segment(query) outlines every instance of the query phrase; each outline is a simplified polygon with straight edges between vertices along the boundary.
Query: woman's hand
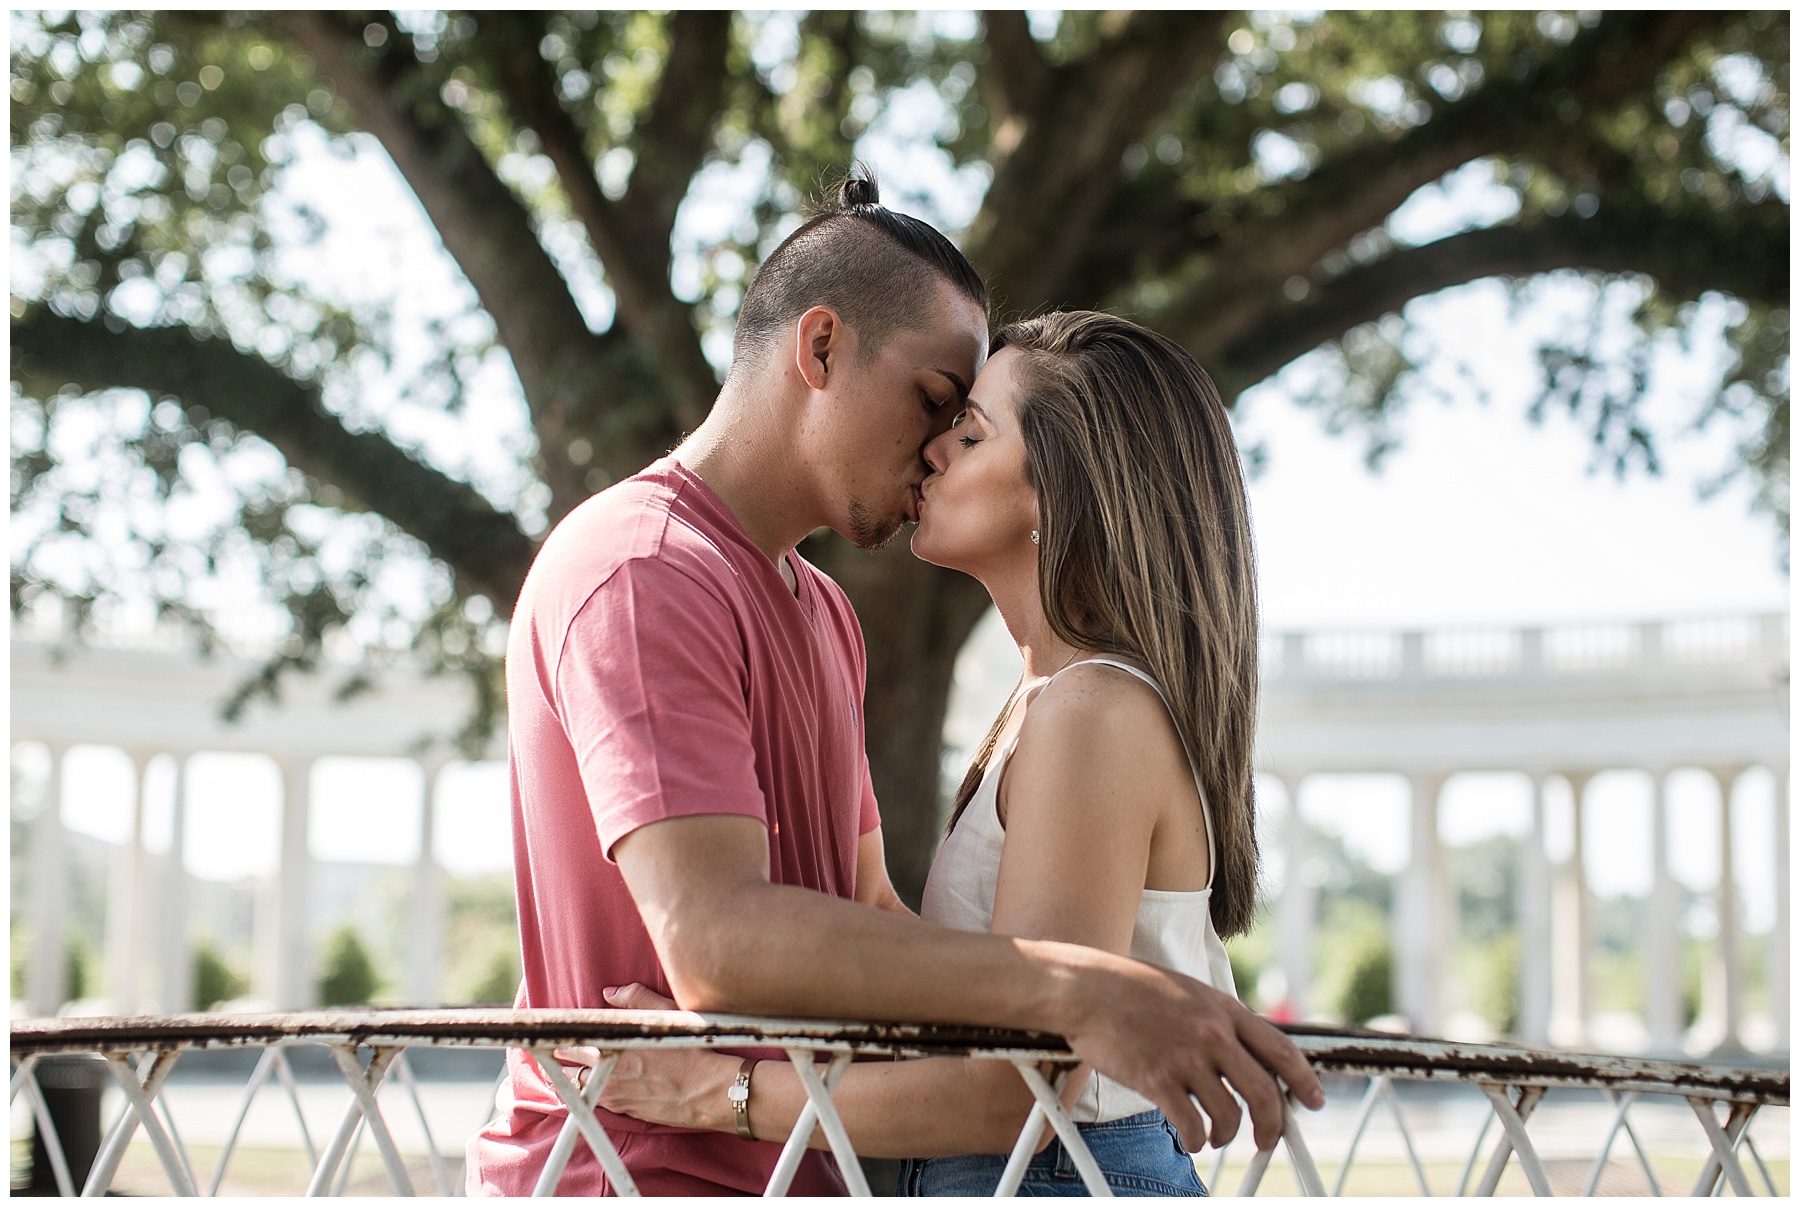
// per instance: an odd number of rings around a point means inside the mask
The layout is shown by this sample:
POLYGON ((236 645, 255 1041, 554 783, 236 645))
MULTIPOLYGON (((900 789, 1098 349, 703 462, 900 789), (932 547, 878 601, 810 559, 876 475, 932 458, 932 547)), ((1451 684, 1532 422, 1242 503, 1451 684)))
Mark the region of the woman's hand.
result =
MULTIPOLYGON (((741 1059, 700 1049, 627 1049, 622 1053, 600 1096, 598 1105, 604 1109, 652 1123, 705 1130, 735 1132, 735 1123, 726 1091, 735 1080, 741 1059)), ((619 1009, 676 1010, 676 1003, 639 984, 603 991, 609 1004, 619 1009)), ((558 1048, 554 1055, 560 1062, 594 1067, 600 1052, 594 1047, 558 1048)), ((582 1073, 581 1084, 585 1085, 587 1074, 582 1073)))

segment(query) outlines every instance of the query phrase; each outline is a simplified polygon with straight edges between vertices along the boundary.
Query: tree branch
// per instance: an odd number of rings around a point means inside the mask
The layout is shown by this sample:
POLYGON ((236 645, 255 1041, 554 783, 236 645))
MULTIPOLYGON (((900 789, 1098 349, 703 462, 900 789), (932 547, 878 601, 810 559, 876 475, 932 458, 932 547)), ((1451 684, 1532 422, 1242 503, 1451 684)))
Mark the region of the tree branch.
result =
POLYGON ((1399 250, 1315 289, 1308 300, 1273 311, 1227 346, 1212 366, 1231 395, 1268 376, 1297 357, 1353 327, 1399 309, 1412 298, 1486 277, 1522 277, 1564 268, 1650 275, 1667 292, 1687 299, 1716 288, 1749 300, 1785 305, 1789 295, 1788 266, 1789 235, 1787 206, 1772 201, 1722 214, 1700 209, 1677 217, 1648 206, 1635 211, 1607 212, 1588 220, 1570 216, 1471 231, 1425 245, 1399 250))
POLYGON ((1199 348, 1216 348, 1232 342, 1261 318, 1258 309, 1241 305, 1245 295, 1309 271, 1323 255, 1382 222, 1415 191, 1462 164, 1487 155, 1535 149, 1564 137, 1580 115, 1611 106, 1652 83, 1663 66, 1701 29, 1724 19, 1709 12, 1612 12, 1559 53, 1520 78, 1496 78, 1459 101, 1443 106, 1435 117, 1388 143, 1358 144, 1277 193, 1283 203, 1276 214, 1245 216, 1227 228, 1227 246, 1205 278, 1167 310, 1167 323, 1195 331, 1199 348))
POLYGON ((675 213, 704 154, 722 88, 729 31, 728 13, 677 13, 673 19, 672 42, 652 115, 633 141, 639 156, 627 194, 617 202, 607 197, 597 181, 584 133, 557 97, 554 70, 536 50, 542 27, 529 13, 500 11, 481 17, 496 36, 500 72, 514 119, 535 132, 556 169, 575 216, 581 221, 613 287, 620 322, 654 360, 671 394, 679 425, 691 429, 703 419, 717 391, 717 380, 703 353, 688 306, 673 295, 670 283, 670 243, 675 213))
POLYGON ((1022 122, 1037 105, 1051 78, 1051 70, 1030 31, 1029 21, 1023 10, 993 10, 983 12, 982 16, 988 60, 980 78, 986 103, 996 130, 995 142, 1011 147, 1023 132, 1022 128, 1010 135, 998 132, 1010 121, 1022 122))
POLYGON ((519 528, 471 487, 421 463, 378 434, 351 432, 323 407, 317 387, 293 379, 259 357, 240 352, 224 339, 198 339, 185 327, 107 329, 103 322, 70 319, 39 307, 11 327, 13 379, 27 389, 48 394, 71 382, 83 389, 133 388, 181 399, 268 441, 298 470, 341 491, 354 504, 380 514, 423 543, 452 569, 463 589, 487 595, 500 613, 510 613, 535 552, 535 545, 519 528))
POLYGON ((670 46, 649 115, 632 137, 637 161, 623 202, 637 216, 637 224, 647 235, 658 236, 665 251, 678 209, 711 144, 711 137, 724 94, 730 46, 730 14, 726 11, 680 11, 671 16, 670 46))
POLYGON ((588 329, 564 279, 537 238, 526 209, 497 175, 466 132, 459 115, 442 102, 437 82, 408 50, 411 41, 394 28, 378 52, 364 45, 361 22, 333 14, 293 11, 272 18, 331 78, 362 126, 379 140, 420 201, 449 252, 473 286, 511 356, 544 451, 543 470, 553 493, 552 513, 559 515, 587 495, 580 473, 561 452, 578 430, 572 420, 595 387, 592 370, 599 342, 588 329))
POLYGON ((1084 59, 1052 71, 1013 148, 994 147, 995 177, 964 245, 1011 307, 1027 310, 1062 301, 1063 285, 1089 234, 1120 184, 1120 156, 1167 107, 1178 90, 1192 80, 1195 66, 1217 48, 1224 14, 1139 12, 1127 17, 1122 28, 1084 59))

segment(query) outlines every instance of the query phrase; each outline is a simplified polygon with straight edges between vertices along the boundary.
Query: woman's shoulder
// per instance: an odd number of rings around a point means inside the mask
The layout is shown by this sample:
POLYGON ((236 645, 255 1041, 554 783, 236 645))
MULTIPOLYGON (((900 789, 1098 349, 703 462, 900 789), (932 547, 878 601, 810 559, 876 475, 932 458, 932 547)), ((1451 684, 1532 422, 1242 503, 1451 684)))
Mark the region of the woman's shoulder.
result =
POLYGON ((1120 710, 1167 712, 1161 693, 1149 671, 1132 660, 1110 656, 1079 659, 1055 674, 1040 689, 1032 705, 1035 711, 1043 701, 1054 701, 1050 710, 1092 717, 1102 713, 1115 713, 1120 710))
POLYGON ((1119 757, 1129 761, 1150 745, 1161 746, 1174 737, 1173 722, 1158 689, 1145 679, 1110 663, 1082 660, 1062 670, 1036 692, 1020 725, 1019 744, 1043 751, 1060 751, 1063 756, 1085 759, 1119 757))
POLYGON ((1102 664, 1074 665, 1057 675, 1029 702, 1001 787, 997 808, 1003 824, 1011 825, 1012 809, 1021 801, 1042 818, 1093 816, 1095 803, 1102 801, 1112 834, 1139 833, 1148 842, 1150 831, 1174 795, 1193 780, 1179 735, 1156 688, 1126 671, 1102 664), (1134 817, 1142 830, 1127 823, 1134 817))

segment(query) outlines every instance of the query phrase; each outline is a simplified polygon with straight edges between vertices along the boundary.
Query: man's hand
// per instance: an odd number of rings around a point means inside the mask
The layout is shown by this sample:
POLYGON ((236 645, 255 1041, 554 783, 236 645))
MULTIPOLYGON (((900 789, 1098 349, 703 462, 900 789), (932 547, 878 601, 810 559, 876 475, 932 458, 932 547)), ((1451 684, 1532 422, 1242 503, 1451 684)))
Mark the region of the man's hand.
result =
MULTIPOLYGON (((726 1093, 742 1063, 737 1058, 705 1050, 685 1049, 625 1049, 621 1054, 596 1104, 606 1110, 657 1124, 705 1130, 735 1131, 726 1093)), ((603 991, 607 1001, 614 1008, 636 1010, 675 1010, 676 1002, 636 983, 603 991)), ((553 1056, 561 1062, 582 1067, 577 1083, 583 1087, 600 1056, 597 1047, 557 1048, 553 1056)))
POLYGON ((1232 996, 1176 973, 1133 962, 1128 967, 1108 969, 1109 975, 1083 977, 1082 1016, 1066 1031, 1071 1047, 1087 1061, 1155 1102, 1179 1131, 1189 1152, 1228 1143, 1237 1133, 1242 1113, 1231 1092, 1233 1088, 1249 1107, 1258 1150, 1274 1148, 1283 1127, 1280 1079, 1304 1105, 1317 1110, 1326 1101, 1316 1074, 1292 1041, 1232 996), (1210 1136, 1194 1098, 1211 1120, 1210 1136))

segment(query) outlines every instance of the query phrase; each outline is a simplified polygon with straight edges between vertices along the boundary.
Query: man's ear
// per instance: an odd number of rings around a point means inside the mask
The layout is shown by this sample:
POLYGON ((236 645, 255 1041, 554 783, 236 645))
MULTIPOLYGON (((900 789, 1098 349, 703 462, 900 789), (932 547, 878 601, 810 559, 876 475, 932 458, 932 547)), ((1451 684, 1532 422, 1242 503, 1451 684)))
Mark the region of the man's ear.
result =
POLYGON ((842 357, 849 330, 839 315, 829 307, 815 306, 801 315, 796 324, 796 366, 802 378, 811 389, 823 391, 842 357))

